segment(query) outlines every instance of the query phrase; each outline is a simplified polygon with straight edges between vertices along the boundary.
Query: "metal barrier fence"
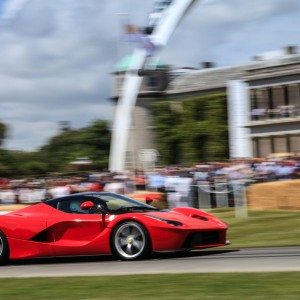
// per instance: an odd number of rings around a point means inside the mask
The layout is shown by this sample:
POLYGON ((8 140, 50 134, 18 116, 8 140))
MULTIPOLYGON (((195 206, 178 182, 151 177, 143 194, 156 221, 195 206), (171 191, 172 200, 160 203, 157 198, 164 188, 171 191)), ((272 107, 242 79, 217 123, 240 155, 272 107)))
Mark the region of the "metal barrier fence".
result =
POLYGON ((214 180, 216 181, 208 182, 206 181, 200 182, 194 187, 197 188, 198 201, 197 206, 198 208, 206 210, 210 210, 213 208, 226 208, 233 207, 235 210, 236 217, 243 218, 248 217, 248 211, 246 191, 247 182, 238 180, 234 181, 214 180))
POLYGON ((235 211, 236 218, 245 218, 248 216, 248 212, 246 192, 248 181, 234 180, 236 181, 218 180, 213 181, 202 181, 197 183, 197 185, 190 185, 188 189, 182 189, 178 186, 171 191, 166 192, 168 207, 172 209, 173 208, 183 206, 188 206, 208 211, 218 208, 233 208, 235 211))
MULTIPOLYGON (((238 180, 234 181, 215 180, 213 181, 202 181, 197 183, 197 185, 189 185, 185 187, 179 187, 173 191, 166 192, 167 200, 169 208, 172 208, 182 206, 189 206, 209 211, 210 210, 216 208, 234 208, 235 210, 236 217, 240 218, 244 218, 248 216, 248 212, 246 190, 247 182, 238 180)), ((0 204, 10 204, 19 203, 26 204, 39 202, 45 200, 47 192, 46 189, 22 189, 17 192, 13 190, 4 190, 0 191, 0 204)))

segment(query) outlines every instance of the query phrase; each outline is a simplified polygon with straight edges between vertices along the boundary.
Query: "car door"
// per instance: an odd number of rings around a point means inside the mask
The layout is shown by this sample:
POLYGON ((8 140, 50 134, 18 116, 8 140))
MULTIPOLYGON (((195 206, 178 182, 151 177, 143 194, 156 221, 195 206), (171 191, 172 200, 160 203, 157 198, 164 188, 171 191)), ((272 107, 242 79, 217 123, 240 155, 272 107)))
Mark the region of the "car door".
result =
POLYGON ((58 256, 69 255, 95 255, 100 254, 104 251, 102 249, 105 243, 103 241, 103 233, 105 229, 105 217, 100 213, 95 211, 91 212, 80 209, 80 204, 86 201, 91 201, 97 205, 97 199, 90 196, 73 196, 58 202, 55 212, 49 216, 47 223, 47 227, 50 228, 52 235, 52 245, 54 253, 58 256))

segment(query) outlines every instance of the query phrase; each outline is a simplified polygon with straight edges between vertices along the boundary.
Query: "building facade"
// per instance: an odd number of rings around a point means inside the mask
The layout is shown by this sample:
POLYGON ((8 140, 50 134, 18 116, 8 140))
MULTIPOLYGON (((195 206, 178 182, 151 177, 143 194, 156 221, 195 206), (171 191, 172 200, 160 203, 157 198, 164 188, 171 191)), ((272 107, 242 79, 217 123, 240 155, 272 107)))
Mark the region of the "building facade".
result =
POLYGON ((270 153, 300 153, 300 55, 290 55, 272 62, 264 62, 257 66, 247 69, 243 80, 248 84, 251 104, 250 110, 251 120, 246 126, 250 129, 250 134, 253 150, 253 155, 257 157, 264 157, 270 155, 270 153))
MULTIPOLYGON (((155 67, 156 71, 150 72, 144 76, 142 86, 133 115, 128 146, 127 157, 128 168, 135 168, 142 167, 143 163, 139 158, 139 154, 146 149, 155 149, 155 129, 153 125, 151 111, 151 104, 160 101, 169 101, 176 106, 189 97, 200 95, 208 95, 218 93, 226 93, 227 97, 230 158, 253 157, 266 157, 274 153, 281 153, 286 152, 293 153, 300 152, 300 57, 295 48, 288 47, 276 55, 256 57, 254 61, 244 65, 216 68, 212 63, 204 63, 200 69, 185 68, 181 69, 173 69, 159 62, 155 67)), ((123 78, 126 71, 126 65, 114 73, 114 81, 113 98, 116 102, 122 91, 123 78)))

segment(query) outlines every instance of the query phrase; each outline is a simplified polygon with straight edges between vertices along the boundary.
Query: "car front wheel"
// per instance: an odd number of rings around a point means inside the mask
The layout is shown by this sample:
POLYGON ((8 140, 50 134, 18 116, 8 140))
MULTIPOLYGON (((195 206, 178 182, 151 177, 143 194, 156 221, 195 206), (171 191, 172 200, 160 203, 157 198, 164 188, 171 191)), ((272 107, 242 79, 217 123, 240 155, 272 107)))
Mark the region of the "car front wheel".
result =
POLYGON ((150 252, 150 239, 148 233, 145 228, 140 223, 128 221, 120 224, 113 230, 112 239, 112 245, 113 253, 123 260, 129 260, 140 259, 144 258, 148 256, 150 252))

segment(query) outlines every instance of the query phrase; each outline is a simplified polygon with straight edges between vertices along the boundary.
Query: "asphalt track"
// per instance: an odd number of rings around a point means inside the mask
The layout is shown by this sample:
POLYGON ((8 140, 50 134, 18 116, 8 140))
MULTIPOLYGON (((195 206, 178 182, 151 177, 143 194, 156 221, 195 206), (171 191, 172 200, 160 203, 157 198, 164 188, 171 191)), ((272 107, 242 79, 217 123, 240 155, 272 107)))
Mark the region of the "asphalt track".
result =
POLYGON ((239 272, 269 272, 300 271, 300 247, 289 247, 287 248, 270 248, 235 250, 226 250, 220 249, 196 251, 184 254, 155 254, 149 260, 127 262, 118 260, 111 256, 89 257, 40 259, 34 260, 13 262, 9 265, 0 267, 0 278, 37 277, 86 276, 124 275, 143 274, 184 273, 216 273, 239 272))

